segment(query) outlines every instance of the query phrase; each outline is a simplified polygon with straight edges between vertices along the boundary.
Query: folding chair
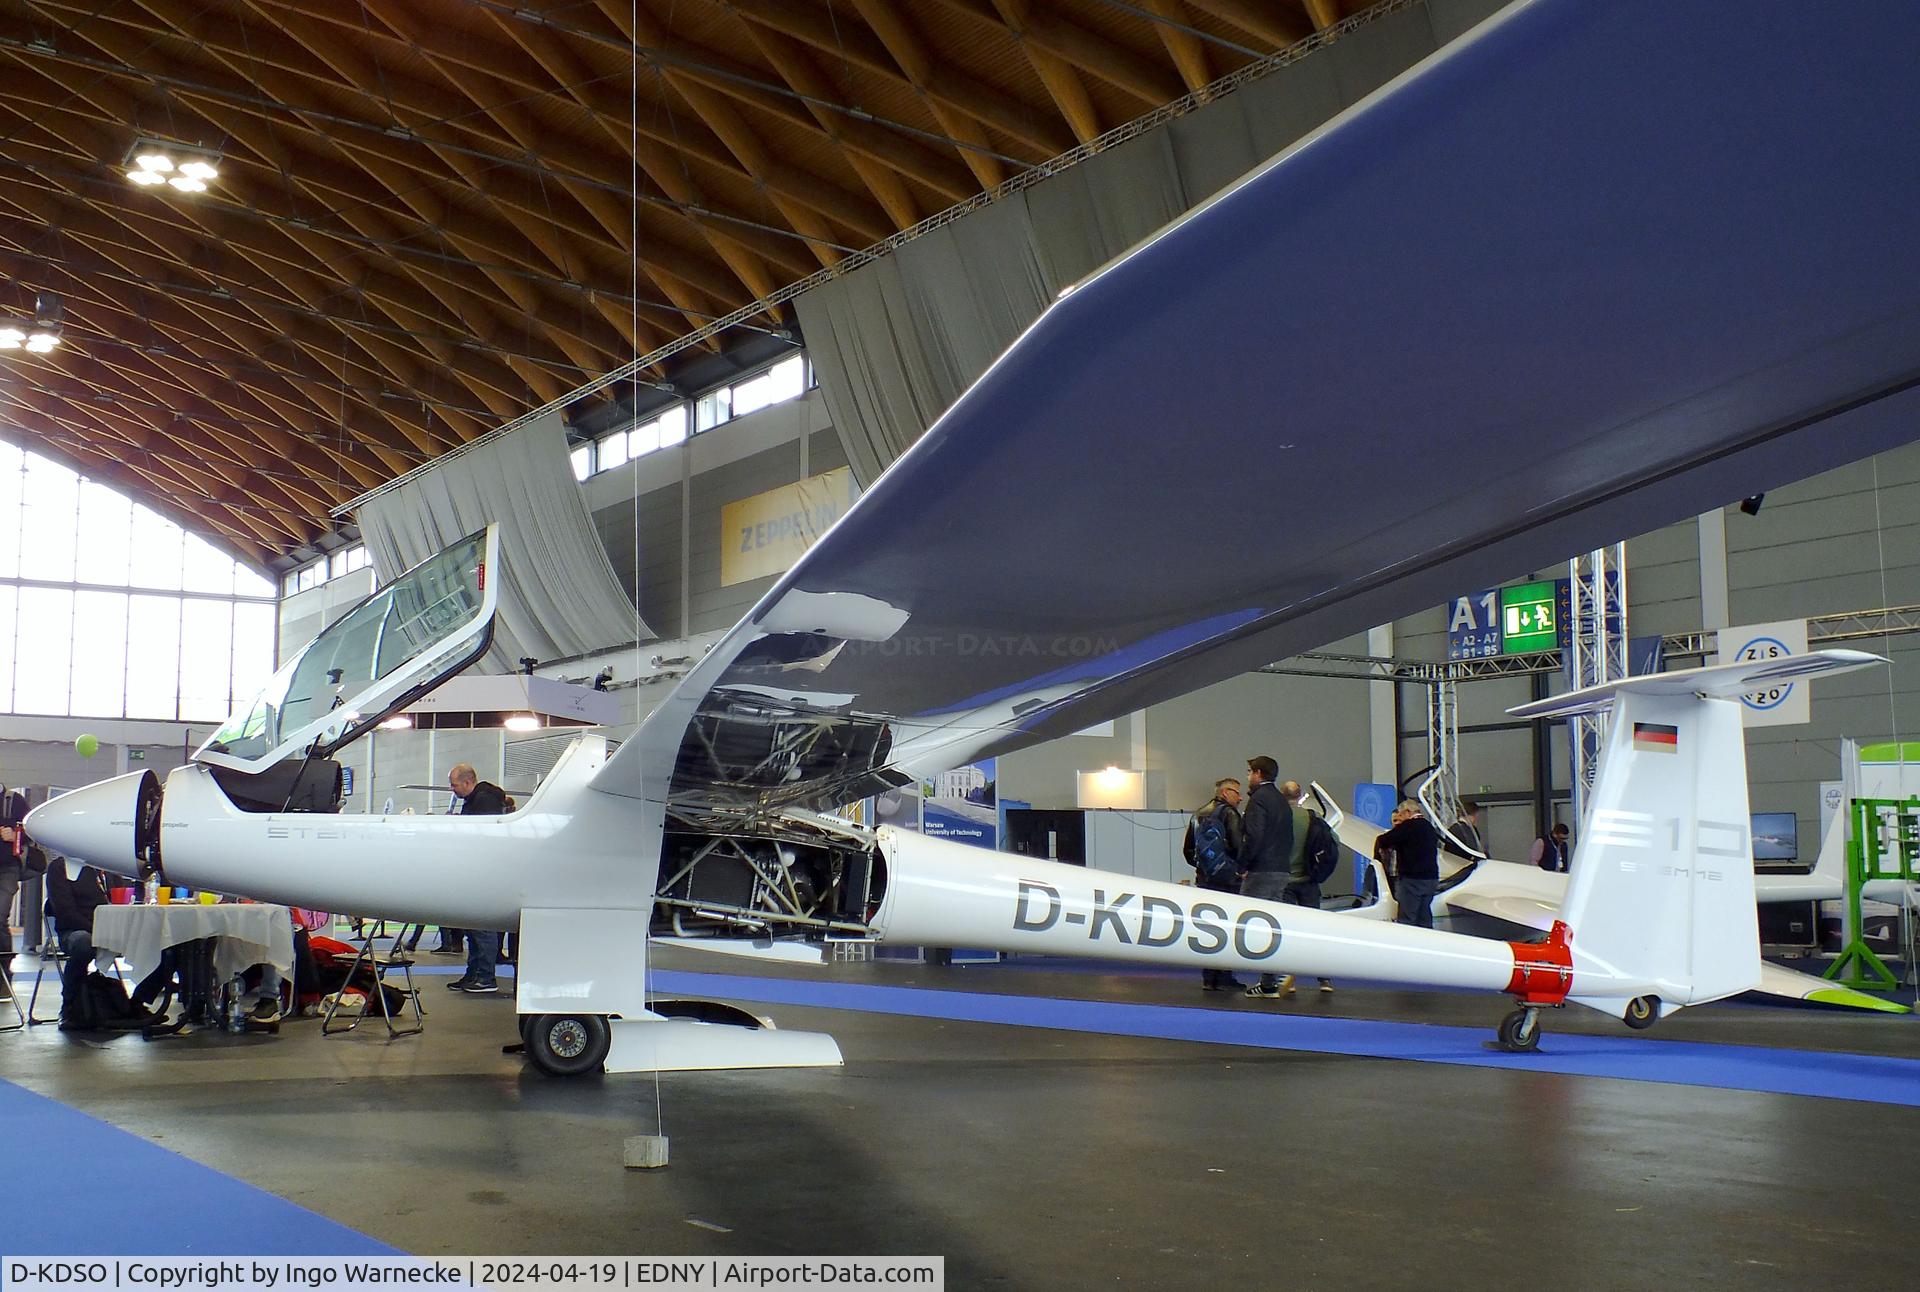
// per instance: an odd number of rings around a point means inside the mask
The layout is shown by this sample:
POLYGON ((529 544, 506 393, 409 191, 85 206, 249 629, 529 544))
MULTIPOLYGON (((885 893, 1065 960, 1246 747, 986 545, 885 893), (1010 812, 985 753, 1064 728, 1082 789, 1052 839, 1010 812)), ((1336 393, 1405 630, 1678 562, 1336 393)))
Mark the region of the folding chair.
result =
POLYGON ((16 1017, 16 1021, 0 1025, 0 1033, 23 1030, 29 1025, 29 1016, 27 1010, 23 1009, 18 999, 11 971, 11 956, 7 956, 7 963, 0 963, 0 995, 11 1008, 16 1017))
POLYGON ((354 1030, 365 1017, 377 1008, 386 1025, 390 1039, 418 1034, 424 1030, 424 1017, 419 992, 410 973, 415 960, 401 946, 409 926, 403 925, 384 952, 380 946, 385 927, 383 923, 363 939, 347 974, 346 984, 353 984, 364 966, 369 972, 375 986, 365 1010, 335 1025, 346 985, 330 996, 322 1024, 322 1035, 342 1034, 354 1030), (402 974, 406 999, 412 1011, 413 1026, 398 1027, 386 997, 386 976, 395 970, 402 974))
POLYGON ((58 986, 67 959, 67 955, 50 916, 43 916, 44 931, 41 945, 40 960, 26 1014, 26 1026, 32 1026, 58 1022, 58 1018, 43 1019, 37 1016, 37 1004, 44 980, 51 965, 58 986))

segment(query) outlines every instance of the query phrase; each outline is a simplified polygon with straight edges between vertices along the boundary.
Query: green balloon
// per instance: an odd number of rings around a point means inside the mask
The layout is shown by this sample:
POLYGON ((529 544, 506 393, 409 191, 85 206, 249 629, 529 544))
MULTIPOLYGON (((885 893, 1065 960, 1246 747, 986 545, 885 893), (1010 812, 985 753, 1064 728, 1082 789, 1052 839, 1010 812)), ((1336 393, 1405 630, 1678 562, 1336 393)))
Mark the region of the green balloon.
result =
POLYGON ((100 743, 97 737, 91 734, 83 734, 74 741, 74 748, 79 755, 84 758, 91 758, 96 755, 100 747, 100 743))

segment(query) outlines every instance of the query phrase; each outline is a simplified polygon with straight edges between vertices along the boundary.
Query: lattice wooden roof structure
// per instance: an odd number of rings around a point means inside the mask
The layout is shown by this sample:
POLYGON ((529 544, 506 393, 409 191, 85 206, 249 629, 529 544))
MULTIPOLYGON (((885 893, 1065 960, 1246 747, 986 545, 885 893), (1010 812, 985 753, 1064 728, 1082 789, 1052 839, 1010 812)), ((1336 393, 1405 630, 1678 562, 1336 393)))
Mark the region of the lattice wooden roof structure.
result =
MULTIPOLYGON (((64 344, 48 355, 0 352, 0 427, 265 566, 281 566, 329 536, 328 508, 624 363, 1363 8, 1370 0, 140 0, 0 0, 0 229, 1 315, 31 319, 40 292, 64 302, 64 344), (123 172, 141 140, 196 145, 219 153, 221 176, 199 195, 130 185, 123 172)), ((778 306, 760 326, 790 323, 778 306)))

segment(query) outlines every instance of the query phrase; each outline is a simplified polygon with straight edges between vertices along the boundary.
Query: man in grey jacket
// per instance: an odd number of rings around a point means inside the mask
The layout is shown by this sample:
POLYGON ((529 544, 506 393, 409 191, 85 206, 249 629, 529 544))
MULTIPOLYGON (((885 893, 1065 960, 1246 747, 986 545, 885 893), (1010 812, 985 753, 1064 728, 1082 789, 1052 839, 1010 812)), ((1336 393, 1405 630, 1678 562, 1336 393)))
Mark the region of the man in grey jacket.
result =
MULTIPOLYGON (((1303 789, 1298 782, 1289 780, 1279 787, 1280 796, 1286 802, 1292 823, 1292 839, 1289 855, 1289 880, 1280 899, 1287 903, 1317 910, 1323 905, 1320 885, 1313 880, 1308 853, 1308 841, 1311 836, 1313 815, 1302 803, 1303 789)), ((1289 997, 1295 994, 1294 975, 1287 975, 1279 984, 1279 993, 1289 997)), ((1334 989, 1330 980, 1324 977, 1317 979, 1321 993, 1332 993, 1334 989)))

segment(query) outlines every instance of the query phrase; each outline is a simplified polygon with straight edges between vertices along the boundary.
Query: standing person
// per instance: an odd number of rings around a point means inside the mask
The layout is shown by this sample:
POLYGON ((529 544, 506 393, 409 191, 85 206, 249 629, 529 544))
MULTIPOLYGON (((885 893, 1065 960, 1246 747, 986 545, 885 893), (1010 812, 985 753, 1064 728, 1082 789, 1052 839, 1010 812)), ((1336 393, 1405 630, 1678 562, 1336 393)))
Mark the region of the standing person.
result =
MULTIPOLYGON (((36 847, 32 847, 20 826, 27 812, 26 796, 17 791, 0 791, 0 983, 9 978, 14 950, 11 936, 10 911, 26 870, 45 871, 46 863, 36 847)), ((28 928, 32 913, 23 910, 20 917, 23 930, 28 928)))
POLYGON ((1486 854, 1479 824, 1480 805, 1472 799, 1461 799, 1455 820, 1448 827, 1447 838, 1443 839, 1443 849, 1451 855, 1473 860, 1486 854))
MULTIPOLYGON (((497 931, 472 929, 465 932, 468 951, 466 972, 460 979, 447 985, 450 990, 474 994, 492 994, 498 991, 496 976, 501 934, 497 931)), ((456 813, 462 815, 504 815, 508 809, 506 795, 498 786, 480 780, 471 764, 460 763, 450 769, 448 783, 457 800, 456 813)))
MULTIPOLYGON (((1313 813, 1300 803, 1304 792, 1298 782, 1290 780, 1279 786, 1280 797, 1285 800, 1291 820, 1292 836, 1288 862, 1289 879, 1281 898, 1283 902, 1317 910, 1322 907, 1321 886, 1313 880, 1308 855, 1308 842, 1312 833, 1313 813)), ((1284 996, 1295 995, 1294 975, 1288 974, 1279 985, 1284 996)), ((1319 991, 1329 994, 1335 990, 1330 980, 1323 977, 1318 979, 1319 991)))
MULTIPOLYGON (((1294 835, 1292 814, 1275 785, 1279 766, 1270 756, 1262 755, 1248 759, 1248 797, 1243 819, 1244 829, 1240 860, 1244 875, 1241 885, 1241 895, 1283 902, 1290 877, 1290 859, 1294 835)), ((1245 989, 1247 997, 1276 998, 1282 995, 1276 974, 1263 973, 1257 983, 1245 989)))
POLYGON ((1378 839, 1376 846, 1384 845, 1393 849, 1398 861, 1397 899, 1399 904, 1398 922, 1432 929, 1431 903, 1438 886, 1438 857, 1440 833, 1412 799, 1402 802, 1398 823, 1378 839))
POLYGON ((1565 873, 1569 868, 1570 851, 1568 847, 1569 829, 1564 823, 1553 825, 1548 835, 1535 839, 1530 856, 1531 863, 1545 870, 1565 873))
MULTIPOLYGON (((1243 827, 1239 806, 1242 797, 1240 783, 1231 777, 1215 783, 1213 798, 1193 815, 1188 824, 1182 848, 1186 862, 1195 868, 1197 888, 1213 891, 1238 892, 1240 887, 1239 855, 1243 839, 1243 827)), ((1212 991, 1240 988, 1244 985, 1228 970, 1209 968, 1202 970, 1203 990, 1212 991)))

